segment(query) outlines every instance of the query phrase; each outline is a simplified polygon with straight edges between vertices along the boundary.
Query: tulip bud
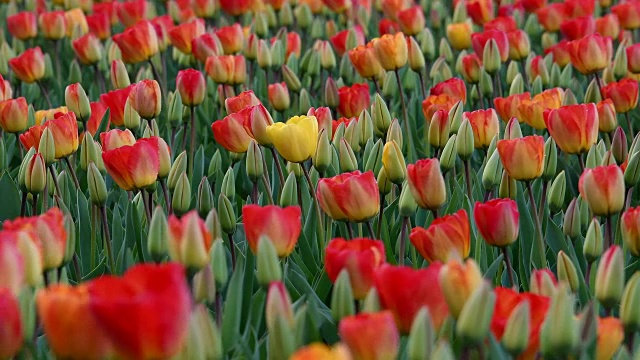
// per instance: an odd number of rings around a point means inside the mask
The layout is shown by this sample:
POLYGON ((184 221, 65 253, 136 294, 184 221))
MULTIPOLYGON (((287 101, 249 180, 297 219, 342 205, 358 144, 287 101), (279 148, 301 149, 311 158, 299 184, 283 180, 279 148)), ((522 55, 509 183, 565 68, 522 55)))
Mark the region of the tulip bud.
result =
POLYGON ((352 290, 349 275, 347 269, 343 269, 338 276, 335 282, 331 298, 331 310, 333 318, 338 322, 344 317, 354 315, 355 313, 354 302, 352 290))
POLYGON ((330 77, 328 77, 325 84, 324 91, 324 96, 325 102, 328 107, 334 108, 338 106, 340 101, 339 98, 338 88, 335 81, 330 77))
POLYGON ((611 308, 618 304, 622 295, 625 280, 624 269, 624 260, 621 248, 616 245, 612 245, 603 255, 596 274, 595 291, 595 297, 604 307, 611 308))
POLYGON ((227 196, 223 193, 221 193, 218 200, 218 211, 220 219, 220 223, 223 231, 227 234, 233 234, 236 229, 236 217, 235 212, 231 203, 227 196))
POLYGON ((486 191, 492 191, 495 187, 499 185, 501 181, 501 175, 503 171, 503 168, 498 151, 494 151, 487 162, 483 171, 482 178, 482 182, 483 186, 486 191))
POLYGON ((271 54, 272 66, 277 68, 278 67, 282 66, 284 63, 284 51, 285 49, 281 40, 277 39, 271 46, 270 52, 271 54))
POLYGON ((279 22, 281 26, 288 26, 292 24, 293 22, 293 12, 290 4, 291 3, 285 2, 280 10, 279 15, 279 22))
POLYGON ((371 114, 377 135, 382 135, 386 134, 391 124, 392 119, 388 108, 386 103, 383 98, 379 94, 375 94, 374 99, 371 106, 371 114))
POLYGON ((613 73, 616 81, 621 79, 625 77, 628 73, 627 66, 628 62, 627 57, 626 46, 619 46, 614 57, 613 62, 613 73))
MULTIPOLYGON (((584 243, 583 248, 583 253, 587 262, 591 263, 595 261, 602 255, 603 251, 603 243, 604 243, 602 231, 600 223, 595 216, 591 221, 586 234, 584 243)), ((586 278, 587 282, 590 280, 586 278)))
POLYGON ((24 181, 26 190, 32 194, 38 194, 44 190, 47 178, 46 166, 45 161, 41 153, 34 153, 28 161, 25 168, 24 181))
POLYGON ((455 166, 456 158, 457 160, 456 143, 457 135, 453 134, 449 139, 446 144, 440 156, 440 166, 443 174, 445 174, 455 166))
POLYGON ((87 175, 87 180, 89 188, 90 197, 92 204, 96 206, 101 208, 106 204, 108 193, 105 181, 102 175, 99 171, 95 164, 93 162, 89 164, 87 175))
POLYGON ((441 268, 439 276, 443 295, 453 317, 457 319, 460 317, 464 308, 474 292, 482 283, 482 275, 475 260, 469 259, 463 264, 456 260, 449 261, 446 265, 441 268))
POLYGON ((514 76, 514 77, 510 85, 509 94, 510 95, 520 94, 524 92, 524 81, 521 74, 519 73, 514 76))
POLYGON ((493 85, 491 75, 489 75, 486 71, 482 71, 481 73, 480 80, 478 85, 482 94, 487 97, 491 97, 493 94, 494 88, 493 90, 493 85))
POLYGON ((168 225, 166 216, 161 206, 156 206, 156 207, 152 216, 147 239, 147 249, 152 258, 156 262, 160 262, 168 254, 168 225))
POLYGON ((585 168, 594 168, 600 164, 602 163, 602 155, 599 151, 597 146, 592 146, 589 150, 587 154, 586 162, 585 163, 585 168))
POLYGON ((379 190, 380 193, 384 195, 388 194, 391 191, 393 184, 388 178, 386 172, 383 167, 382 167, 379 172, 377 178, 377 182, 379 190))
POLYGON ((64 216, 64 227, 67 234, 67 240, 65 246, 65 251, 63 259, 63 264, 68 264, 72 259, 75 253, 76 245, 76 228, 73 217, 69 214, 67 212, 64 216))
POLYGON ((530 282, 530 289, 531 293, 542 296, 551 297, 556 288, 556 282, 555 277, 551 271, 547 269, 541 270, 534 270, 531 275, 530 282))
POLYGON ((544 158, 544 164, 542 177, 545 181, 549 181, 556 176, 557 160, 557 150, 555 142, 550 136, 545 143, 544 158))
POLYGON ((409 43, 408 50, 408 60, 410 68, 415 72, 420 72, 424 70, 425 66, 425 59, 423 54, 416 40, 412 37, 408 37, 409 43))
POLYGON ((351 121, 346 127, 344 133, 344 137, 347 141, 351 147, 356 153, 360 151, 360 148, 359 139, 356 133, 357 122, 355 121, 351 121))
MULTIPOLYGON (((69 75, 67 81, 69 83, 78 83, 82 82, 82 71, 78 62, 75 58, 70 62, 69 69, 69 75)), ((2 72, 0 68, 0 73, 3 73, 2 72)), ((0 65, 2 62, 0 59, 0 65)), ((0 66, 1 69, 1 65, 0 66)))
POLYGON ((636 185, 640 178, 640 153, 636 152, 635 154, 631 155, 624 173, 624 177, 626 188, 630 188, 636 185))
POLYGON ((126 128, 135 131, 140 126, 141 120, 140 115, 136 112, 131 103, 130 99, 129 97, 126 101, 124 109, 124 124, 126 128))
POLYGON ((191 186, 187 174, 183 172, 176 182, 175 191, 174 189, 172 200, 172 209, 177 215, 181 215, 186 213, 189 211, 191 202, 191 186))
POLYGON ((216 291, 215 280, 210 266, 204 266, 201 270, 196 273, 193 278, 193 295, 195 303, 200 303, 211 304, 215 301, 216 291))
POLYGON ((297 179, 298 179, 302 178, 303 174, 303 172, 302 168, 300 164, 296 163, 287 162, 286 168, 288 173, 291 173, 295 175, 297 179))
POLYGON ((517 184, 516 180, 508 176, 507 172, 505 170, 502 174, 502 178, 500 183, 498 195, 502 198, 508 198, 516 200, 517 194, 517 184))
POLYGON ((603 100, 602 99, 601 94, 599 88, 595 79, 594 78, 589 84, 585 92, 584 98, 584 102, 587 103, 598 103, 603 100))
POLYGON ((574 306, 575 300, 573 295, 568 292, 567 285, 562 284, 555 290, 551 300, 551 304, 541 328, 540 341, 541 339, 541 350, 544 356, 560 356, 565 357, 572 353, 577 344, 579 339, 578 328, 574 313, 574 306))
POLYGON ((295 174, 290 173, 287 178, 284 184, 282 192, 280 196, 279 206, 283 207, 292 206, 297 205, 298 202, 297 197, 297 180, 295 174))
POLYGON ((225 197, 231 198, 231 199, 235 197, 236 192, 235 185, 235 174, 233 170, 234 169, 230 167, 225 174, 221 185, 221 192, 227 196, 225 197))
POLYGON ((356 121, 357 127, 357 135, 359 142, 360 147, 364 147, 370 139, 374 139, 374 128, 373 121, 368 111, 365 108, 361 113, 357 122, 356 121))
POLYGON ((315 169, 320 173, 325 172, 331 165, 333 152, 332 149, 327 132, 323 128, 319 134, 315 153, 312 158, 312 162, 315 169))
POLYGON ((417 360, 428 359, 433 350, 435 338, 435 332, 431 318, 427 307, 423 306, 419 311, 414 318, 408 338, 407 343, 407 358, 410 360, 417 360))
POLYGON ((246 157, 246 171, 248 176, 251 181, 255 184, 262 178, 264 173, 263 162, 263 157, 262 152, 259 146, 255 141, 256 140, 251 140, 248 149, 246 157))
POLYGON ((453 59, 453 50, 451 47, 450 43, 445 38, 441 38, 441 40, 439 44, 439 50, 440 58, 441 58, 447 62, 445 63, 452 63, 453 59))
POLYGON ((38 151, 42 156, 45 162, 46 166, 48 166, 52 164, 56 161, 55 156, 55 144, 53 134, 50 128, 46 127, 42 133, 38 147, 38 151))
POLYGON ((549 209, 551 214, 555 214, 562 210, 564 204, 566 189, 566 179, 564 169, 556 177, 551 184, 550 189, 547 195, 547 200, 549 205, 549 209))
POLYGON ((563 224, 563 233, 570 238, 575 238, 581 235, 582 228, 581 223, 580 209, 577 198, 574 198, 570 203, 565 212, 563 224))
POLYGON ((501 61, 499 49, 495 39, 490 39, 485 45, 484 47, 482 60, 485 71, 490 74, 494 74, 500 69, 501 65, 501 61))
POLYGON ((343 138, 340 143, 339 155, 340 171, 344 173, 345 172, 350 172, 354 171, 358 169, 357 160, 353 151, 351 147, 347 141, 343 138))
POLYGON ((213 238, 214 240, 211 250, 211 264, 217 288, 222 289, 227 282, 228 278, 228 270, 226 256, 226 252, 223 241, 220 239, 213 238))
POLYGON ((628 153, 627 148, 627 140, 626 136, 622 127, 618 127, 615 131, 613 137, 611 145, 611 152, 615 159, 618 164, 622 164, 627 158, 628 153))
POLYGON ((173 192, 177 185, 178 180, 182 174, 186 173, 187 167, 187 158, 186 151, 184 151, 178 155, 174 161, 169 172, 167 183, 169 189, 173 192))
POLYGON ((514 139, 523 137, 521 129, 519 122, 516 118, 511 118, 513 119, 510 119, 506 126, 504 135, 504 139, 514 139))
POLYGON ((496 296, 487 282, 482 282, 473 292, 462 309, 456 325, 456 335, 466 343, 475 344, 480 344, 486 337, 489 333, 489 327, 493 313, 494 305, 496 300, 496 296))
POLYGON ((440 339, 436 345, 436 347, 433 351, 430 358, 433 359, 448 360, 452 360, 456 359, 456 358, 449 342, 444 339, 440 339))
POLYGON ((468 161, 472 157, 474 150, 474 139, 473 130, 471 125, 468 119, 463 119, 460 127, 458 131, 458 135, 456 143, 456 148, 458 156, 464 161, 468 161))
POLYGON ((449 111, 449 116, 448 121, 450 124, 452 134, 453 133, 458 133, 463 119, 464 105, 462 101, 458 101, 449 111))
POLYGON ((196 202, 196 209, 201 217, 205 217, 213 209, 214 203, 214 199, 212 190, 207 178, 208 177, 203 177, 198 187, 196 202))
POLYGON ((220 171, 222 162, 221 155, 219 150, 216 150, 216 151, 210 161, 207 173, 208 178, 215 180, 215 178, 216 174, 220 171))
POLYGON ((282 78, 287 86, 287 88, 295 93, 300 92, 300 88, 302 88, 302 83, 301 85, 300 80, 294 71, 286 65, 282 65, 282 78))
POLYGON ((531 331, 530 324, 530 305, 528 301, 524 301, 517 305, 513 310, 507 321, 501 342, 507 351, 515 358, 523 352, 527 348, 529 341, 531 331))
POLYGON ((112 85, 114 89, 123 89, 129 86, 130 82, 129 76, 125 65, 123 61, 118 58, 111 63, 110 71, 111 77, 110 75, 112 85))
POLYGON ((266 321, 269 334, 268 344, 269 354, 275 359, 288 359, 295 349, 294 320, 291 302, 284 286, 281 282, 275 282, 270 285, 267 297, 266 310, 266 321))
POLYGON ((570 287, 573 292, 577 292, 580 286, 580 282, 576 268, 569 256, 561 250, 558 254, 557 268, 558 276, 558 280, 567 283, 570 287))
POLYGON ((518 75, 522 76, 520 72, 520 70, 518 62, 514 61, 510 61, 508 66, 507 69, 506 80, 508 85, 512 86, 514 80, 517 75, 518 75))
POLYGON ((257 272, 256 274, 259 284, 264 287, 268 287, 270 283, 277 281, 281 281, 282 277, 282 270, 279 263, 276 250, 271 240, 265 236, 261 236, 258 242, 257 263, 257 272))
POLYGON ((401 150, 396 141, 393 140, 386 143, 383 150, 382 161, 384 167, 390 181, 398 185, 402 184, 406 177, 406 164, 401 150))
POLYGON ((403 136, 401 127, 398 120, 394 119, 391 123, 391 124, 387 132, 386 141, 387 143, 394 142, 401 148, 403 147, 403 136))
POLYGON ((640 307, 637 306, 640 304, 640 288, 639 284, 640 280, 640 272, 636 271, 627 283, 622 296, 620 307, 619 317, 623 324, 626 332, 633 334, 640 328, 640 307))
POLYGON ((172 126, 173 127, 177 126, 182 123, 183 119, 183 115, 185 110, 185 106, 183 105, 181 96, 179 92, 175 92, 170 94, 169 100, 168 105, 169 103, 168 110, 168 119, 172 126))
POLYGON ((409 217, 413 215, 416 211, 418 206, 413 196, 407 183, 405 182, 402 187, 400 195, 398 204, 400 215, 403 217, 409 217))

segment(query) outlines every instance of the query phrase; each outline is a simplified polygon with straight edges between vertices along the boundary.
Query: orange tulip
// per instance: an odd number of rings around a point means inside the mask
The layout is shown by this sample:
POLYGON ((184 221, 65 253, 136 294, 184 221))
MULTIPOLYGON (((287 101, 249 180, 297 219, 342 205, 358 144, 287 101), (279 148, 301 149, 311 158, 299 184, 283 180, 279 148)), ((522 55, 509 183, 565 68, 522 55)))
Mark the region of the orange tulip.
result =
POLYGON ((93 33, 98 39, 104 41, 111 37, 111 25, 109 16, 105 13, 95 13, 94 9, 94 14, 86 16, 87 25, 88 25, 89 32, 93 33))
POLYGON ((403 33, 397 33, 393 35, 388 34, 384 35, 380 38, 373 41, 373 46, 379 62, 383 69, 387 71, 393 71, 402 68, 408 62, 408 49, 405 36, 403 33))
POLYGON ((500 117, 504 122, 508 122, 511 118, 518 117, 519 113, 518 108, 520 104, 523 100, 532 100, 529 92, 524 93, 511 95, 507 97, 494 97, 494 106, 496 111, 500 117))
POLYGON ((340 344, 336 344, 332 349, 323 343, 314 343, 300 348, 291 356, 289 360, 350 360, 352 359, 351 355, 344 345, 340 344))
POLYGON ((544 162, 544 138, 541 136, 534 135, 520 138, 501 140, 497 141, 497 147, 504 169, 511 178, 521 181, 527 181, 535 179, 542 175, 544 162))
POLYGON ((347 0, 323 0, 324 5, 330 10, 335 13, 339 14, 344 12, 351 8, 351 2, 347 0))
POLYGON ((596 354, 596 359, 612 359, 622 344, 625 337, 625 331, 621 320, 614 317, 607 317, 603 318, 598 318, 597 327, 596 354))
POLYGON ((64 11, 52 11, 40 14, 38 20, 40 31, 46 39, 55 40, 59 40, 65 37, 67 32, 66 27, 66 20, 64 11))
POLYGON ((159 51, 158 44, 158 37, 152 24, 148 21, 144 20, 128 28, 123 32, 113 36, 113 40, 117 45, 121 51, 122 59, 125 63, 134 64, 145 61, 147 61, 159 51))
POLYGON ((636 1, 628 1, 624 2, 620 2, 616 5, 611 8, 611 12, 617 16, 623 29, 628 30, 634 30, 640 27, 640 4, 636 1))
POLYGON ((522 100, 518 106, 518 121, 526 123, 535 129, 540 130, 545 129, 546 126, 544 122, 544 111, 550 109, 557 109, 562 105, 562 101, 564 94, 563 90, 559 88, 553 88, 536 95, 530 100, 522 100))
POLYGON ((29 83, 37 82, 43 78, 45 74, 45 62, 44 55, 40 47, 36 47, 28 49, 18 56, 9 60, 9 66, 17 78, 22 82, 29 83))
POLYGON ((596 104, 597 109, 598 113, 599 127, 599 131, 607 133, 614 131, 618 125, 614 103, 611 99, 606 99, 596 104))
POLYGON ((555 32, 559 30, 562 22, 569 17, 567 13, 565 4, 562 2, 558 3, 553 3, 539 9, 536 12, 539 22, 546 31, 551 32, 555 32))
POLYGON ((413 164, 407 165, 407 177, 410 190, 418 205, 422 208, 435 211, 443 205, 446 200, 446 189, 443 176, 440 169, 439 159, 422 159, 413 164))
POLYGON ((458 78, 451 78, 435 85, 431 88, 430 93, 432 96, 445 94, 451 97, 459 100, 465 103, 467 96, 466 89, 466 85, 462 79, 458 78))
POLYGON ((463 113, 463 119, 467 119, 472 127, 474 138, 474 148, 487 148, 493 139, 499 132, 499 122, 497 114, 494 109, 491 108, 487 110, 479 110, 471 112, 467 112, 463 113))
POLYGON ((418 226, 412 229, 409 237, 411 242, 419 253, 429 262, 439 261, 446 262, 452 257, 458 256, 464 258, 468 257, 470 250, 470 227, 467 213, 463 208, 456 213, 436 218, 427 229, 418 226))
POLYGON ((234 25, 222 27, 215 31, 215 34, 219 39, 223 49, 225 55, 232 55, 237 53, 241 51, 243 47, 244 43, 244 34, 241 26, 239 23, 235 23, 234 25))
POLYGON ((105 94, 100 95, 100 101, 104 106, 109 108, 110 112, 110 117, 109 122, 115 126, 124 126, 124 109, 129 95, 135 85, 129 85, 128 87, 121 89, 111 91, 105 94))
POLYGON ((598 166, 594 168, 585 169, 580 177, 578 185, 579 191, 582 197, 588 204, 594 215, 599 216, 609 216, 619 212, 624 208, 625 190, 624 176, 621 169, 616 165, 610 165, 608 166, 598 166))
POLYGON ((366 221, 378 214, 380 202, 380 197, 377 183, 372 171, 368 171, 363 173, 357 170, 353 172, 340 174, 330 178, 323 178, 319 180, 316 193, 318 200, 320 206, 325 213, 335 221, 342 221, 361 222, 366 221))
POLYGON ((67 37, 72 37, 76 29, 79 29, 79 33, 85 35, 88 31, 88 26, 84 12, 81 8, 75 8, 65 12, 65 16, 67 25, 66 29, 67 31, 67 37))
POLYGON ((28 105, 24 96, 19 98, 0 101, 0 126, 2 130, 8 133, 20 133, 26 129, 28 120, 28 105))
POLYGON ((621 30, 619 21, 616 15, 612 14, 608 14, 603 16, 596 19, 595 22, 596 32, 603 36, 612 38, 617 38, 619 35, 621 30))
POLYGON ((426 98, 422 103, 422 109, 425 119, 431 119, 433 116, 433 114, 440 110, 444 110, 449 111, 460 99, 450 96, 446 94, 441 94, 439 95, 431 95, 426 98))
POLYGON ((72 43, 75 54, 82 64, 87 65, 93 65, 100 61, 102 57, 103 52, 103 48, 102 44, 98 38, 92 33, 88 33, 73 41, 72 43))
POLYGON ((227 13, 232 16, 239 16, 251 10, 254 5, 256 1, 254 0, 220 0, 219 3, 222 9, 227 13))
POLYGON ((192 21, 178 25, 169 31, 168 35, 172 45, 183 53, 188 54, 192 54, 192 46, 193 40, 199 37, 205 33, 205 24, 203 19, 194 19, 192 21))
POLYGON ((138 23, 142 20, 146 18, 147 10, 147 5, 146 0, 129 0, 131 1, 121 2, 117 3, 115 8, 118 18, 126 28, 134 25, 138 23))
POLYGON ((226 98, 225 103, 225 107, 228 114, 238 112, 245 108, 261 104, 260 100, 257 98, 252 90, 248 90, 241 93, 237 95, 232 97, 226 98))
POLYGON ((634 109, 638 102, 638 82, 635 80, 626 78, 628 79, 623 79, 618 82, 613 82, 608 84, 602 88, 603 98, 612 100, 617 113, 626 113, 634 109))
POLYGON ((571 62, 578 71, 586 75, 596 73, 604 69, 610 64, 613 52, 612 47, 612 43, 610 38, 606 38, 598 34, 592 34, 575 41, 570 42, 569 47, 571 62))
POLYGON ((36 17, 35 13, 27 11, 23 11, 11 16, 6 16, 6 22, 7 28, 10 34, 14 37, 22 41, 37 37, 37 24, 36 17))
POLYGON ((376 313, 361 313, 357 315, 347 316, 340 321, 338 332, 342 340, 349 348, 355 359, 362 360, 372 360, 395 359, 399 353, 400 337, 394 319, 392 312, 387 311, 376 313))
POLYGON ((300 235, 302 226, 301 221, 301 210, 299 206, 290 206, 283 208, 278 206, 272 205, 262 207, 257 205, 245 205, 242 209, 243 219, 247 241, 252 252, 257 255, 259 242, 262 236, 266 236, 272 243, 279 257, 283 258, 289 256, 294 249, 300 235))
POLYGON ((20 349, 24 340, 22 318, 20 311, 20 304, 15 296, 7 289, 0 288, 0 357, 4 359, 10 359, 17 355, 20 349))
POLYGON ((544 112, 544 118, 546 126, 551 136, 562 151, 569 154, 579 154, 587 151, 598 141, 598 112, 595 104, 586 104, 562 106, 557 109, 548 110, 544 112))
POLYGON ((246 64, 244 56, 240 55, 232 56, 234 55, 225 55, 221 56, 211 56, 206 59, 205 69, 210 78, 216 83, 228 85, 235 85, 244 83, 246 78, 246 64))
POLYGON ((51 129, 54 138, 55 148, 55 155, 56 159, 61 159, 67 157, 72 154, 77 150, 79 145, 77 120, 75 113, 70 112, 65 114, 56 114, 54 119, 45 122, 45 126, 51 129))
POLYGON ((157 137, 138 139, 134 145, 127 145, 111 150, 102 152, 102 158, 104 162, 106 170, 120 188, 127 191, 142 189, 154 184, 157 179, 159 168, 159 146, 157 137))
POLYGON ((189 269, 198 270, 204 267, 209 262, 209 252, 213 243, 211 235, 204 222, 199 216, 197 211, 193 210, 178 219, 175 215, 171 214, 168 219, 168 226, 169 232, 168 236, 169 250, 169 255, 172 261, 176 261, 189 269))
POLYGON ((160 114, 161 108, 161 102, 162 96, 159 83, 155 80, 144 79, 134 85, 128 97, 131 107, 143 118, 149 120, 156 118, 160 114))
POLYGON ((128 129, 122 130, 118 129, 114 129, 109 131, 101 133, 100 138, 102 146, 102 151, 108 151, 113 150, 119 148, 123 146, 133 146, 136 142, 134 134, 128 129))
POLYGON ((349 51, 348 54, 352 64, 360 76, 366 79, 372 79, 377 77, 384 71, 377 58, 372 44, 368 43, 367 45, 361 45, 349 51))
POLYGON ((370 97, 368 84, 355 84, 350 87, 344 86, 338 89, 339 101, 338 111, 343 116, 349 118, 354 117, 358 117, 362 111, 370 107, 370 97))
POLYGON ((244 153, 247 151, 249 144, 252 139, 250 135, 245 131, 244 124, 250 112, 239 112, 237 113, 233 113, 220 120, 214 121, 212 125, 212 129, 215 141, 228 151, 236 153, 244 153))
POLYGON ((509 58, 513 60, 520 60, 525 59, 529 55, 530 51, 530 42, 529 37, 525 31, 521 30, 515 30, 507 33, 509 44, 509 58))
POLYGON ((451 260, 444 265, 440 271, 439 278, 442 290, 452 316, 457 320, 465 304, 474 292, 482 283, 482 275, 478 266, 473 259, 468 259, 463 263, 458 260, 451 260))

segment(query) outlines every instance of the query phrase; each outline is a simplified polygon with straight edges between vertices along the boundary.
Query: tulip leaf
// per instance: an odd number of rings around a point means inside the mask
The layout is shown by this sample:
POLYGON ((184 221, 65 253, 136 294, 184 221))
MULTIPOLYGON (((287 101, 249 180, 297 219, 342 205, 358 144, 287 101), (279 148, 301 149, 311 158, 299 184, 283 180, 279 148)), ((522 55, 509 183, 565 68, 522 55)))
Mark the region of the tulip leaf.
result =
POLYGON ((237 260, 236 267, 231 277, 227 290, 223 309, 222 328, 222 339, 223 347, 227 353, 232 350, 237 343, 240 337, 240 326, 242 314, 243 286, 244 273, 245 269, 244 264, 244 257, 239 256, 237 260))
POLYGON ((95 133, 93 137, 95 141, 100 141, 100 134, 101 134, 107 131, 108 123, 109 125, 110 113, 111 109, 107 107, 107 108, 100 122, 98 129, 95 133))
POLYGON ((488 281, 492 281, 495 277, 496 274, 498 270, 501 266, 503 261, 503 256, 501 253, 491 264, 484 273, 483 277, 488 281))
POLYGON ((92 212, 92 206, 88 204, 86 197, 82 195, 77 197, 77 215, 76 219, 78 224, 77 241, 80 250, 79 255, 81 262, 81 267, 86 278, 86 272, 95 270, 90 266, 96 259, 92 259, 91 248, 91 239, 99 234, 99 229, 93 229, 91 224, 90 215, 92 212))
POLYGON ((20 215, 21 197, 18 188, 11 178, 8 172, 3 172, 0 178, 0 194, 2 194, 3 206, 0 206, 0 222, 8 219, 12 219, 20 215))
POLYGON ((517 198, 516 199, 520 216, 519 220, 520 222, 520 232, 518 242, 521 250, 519 262, 523 264, 524 274, 520 271, 520 277, 522 278, 529 279, 531 271, 531 254, 534 247, 535 235, 535 226, 527 204, 524 197, 523 187, 518 184, 517 198))

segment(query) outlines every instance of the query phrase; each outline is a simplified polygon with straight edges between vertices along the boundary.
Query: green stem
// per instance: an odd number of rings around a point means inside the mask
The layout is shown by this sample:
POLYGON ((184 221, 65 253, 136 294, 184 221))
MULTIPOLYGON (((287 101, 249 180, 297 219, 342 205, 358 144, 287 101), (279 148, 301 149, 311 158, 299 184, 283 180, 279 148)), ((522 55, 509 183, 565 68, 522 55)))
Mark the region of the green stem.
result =
POLYGON ((406 105, 402 83, 400 77, 399 70, 395 68, 395 72, 398 88, 400 93, 400 97, 403 111, 403 124, 405 132, 405 136, 407 137, 408 141, 408 147, 407 152, 410 162, 413 163, 415 159, 414 160, 412 155, 413 147, 413 137, 410 131, 409 123, 409 119, 406 105))
POLYGON ((538 247, 539 255, 539 259, 533 259, 535 266, 539 269, 543 268, 546 262, 545 253, 545 248, 540 219, 537 210, 535 199, 534 199, 531 181, 526 182, 531 207, 536 227, 536 234, 537 234, 535 247, 536 246, 538 247))
MULTIPOLYGON (((316 196, 315 189, 308 171, 304 164, 300 164, 309 187, 309 191, 315 205, 316 210, 316 214, 318 225, 318 238, 321 242, 320 249, 325 249, 324 230, 324 225, 322 219, 322 215, 318 201, 316 196)), ((324 250, 320 252, 324 255, 324 250)))
POLYGON ((116 274, 116 265, 115 260, 113 254, 110 234, 109 225, 107 217, 106 209, 103 205, 100 210, 102 221, 105 245, 106 245, 107 253, 111 274, 116 274))

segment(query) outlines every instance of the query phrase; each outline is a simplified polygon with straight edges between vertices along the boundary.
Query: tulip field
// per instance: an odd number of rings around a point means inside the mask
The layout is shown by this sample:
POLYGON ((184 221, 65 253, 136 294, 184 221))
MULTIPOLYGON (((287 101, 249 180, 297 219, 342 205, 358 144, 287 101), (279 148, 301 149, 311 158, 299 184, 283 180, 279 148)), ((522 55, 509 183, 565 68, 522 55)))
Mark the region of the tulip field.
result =
POLYGON ((638 106, 640 71, 640 0, 0 0, 0 359, 260 359, 283 360, 562 359, 640 359, 640 110, 638 106))

